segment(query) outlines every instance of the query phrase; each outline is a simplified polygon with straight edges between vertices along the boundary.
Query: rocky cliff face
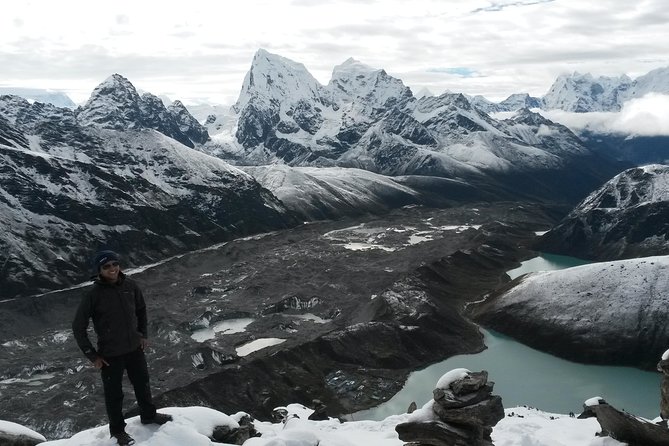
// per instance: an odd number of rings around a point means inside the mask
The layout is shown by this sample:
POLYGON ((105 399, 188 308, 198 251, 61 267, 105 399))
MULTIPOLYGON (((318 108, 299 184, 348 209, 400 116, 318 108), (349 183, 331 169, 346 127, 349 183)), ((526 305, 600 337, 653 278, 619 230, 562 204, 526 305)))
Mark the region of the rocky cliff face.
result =
POLYGON ((170 113, 154 95, 139 97, 130 83, 119 76, 113 76, 96 89, 88 103, 76 112, 11 96, 0 96, 0 216, 4 229, 0 237, 0 300, 65 286, 86 280, 89 270, 87 262, 94 249, 104 246, 123 252, 127 265, 149 263, 168 256, 244 234, 290 226, 296 222, 281 203, 248 175, 220 160, 191 149, 173 138, 178 137, 186 142, 203 141, 204 133, 189 138, 190 121, 177 104, 170 113))
POLYGON ((627 170, 616 176, 599 189, 591 194, 554 228, 543 236, 538 245, 538 249, 594 260, 608 260, 664 254, 669 254, 669 165, 649 165, 627 170))

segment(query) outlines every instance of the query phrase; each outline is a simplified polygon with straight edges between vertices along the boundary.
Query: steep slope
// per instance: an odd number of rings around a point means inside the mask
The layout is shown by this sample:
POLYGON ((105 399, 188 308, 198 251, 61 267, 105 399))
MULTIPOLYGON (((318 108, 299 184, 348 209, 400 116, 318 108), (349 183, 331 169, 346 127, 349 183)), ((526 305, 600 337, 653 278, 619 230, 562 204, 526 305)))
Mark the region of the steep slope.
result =
POLYGON ((246 167, 242 169, 252 175, 261 185, 269 190, 281 200, 287 207, 307 220, 328 219, 369 214, 376 214, 409 204, 418 204, 422 201, 419 193, 408 187, 395 182, 392 178, 357 169, 293 167, 281 165, 246 167))
POLYGON ((649 165, 642 167, 629 169, 616 176, 581 202, 577 207, 554 228, 542 237, 538 245, 538 249, 587 259, 610 260, 652 255, 669 254, 669 165, 649 165))
POLYGON ((669 315, 669 279, 665 271, 669 265, 669 256, 658 256, 593 264, 556 271, 533 273, 521 277, 510 283, 506 289, 487 298, 484 303, 470 307, 472 314, 478 322, 536 348, 570 359, 585 362, 624 365, 654 369, 658 359, 669 345, 669 329, 665 321, 669 315))
POLYGON ((162 133, 145 127, 147 120, 146 110, 113 100, 138 99, 131 89, 115 78, 96 89, 98 93, 78 113, 39 103, 31 104, 20 97, 0 96, 0 217, 4 230, 0 237, 0 289, 0 299, 17 297, 85 281, 88 275, 88 258, 97 247, 106 246, 123 252, 126 265, 150 263, 164 257, 245 234, 290 226, 297 223, 281 203, 248 175, 219 159, 194 151, 162 133))

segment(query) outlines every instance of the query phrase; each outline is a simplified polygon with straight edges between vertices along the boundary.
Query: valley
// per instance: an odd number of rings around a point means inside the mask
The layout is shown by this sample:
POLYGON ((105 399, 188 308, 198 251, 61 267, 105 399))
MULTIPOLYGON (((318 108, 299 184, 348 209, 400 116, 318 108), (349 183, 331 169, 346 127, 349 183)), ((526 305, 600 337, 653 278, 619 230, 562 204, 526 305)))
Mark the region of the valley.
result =
MULTIPOLYGON (((150 348, 148 356, 158 405, 206 405, 228 413, 243 410, 266 419, 275 406, 297 401, 307 404, 314 398, 324 400, 332 414, 342 415, 373 406, 393 396, 411 371, 454 354, 478 351, 484 348, 478 328, 460 316, 461 305, 502 284, 504 271, 531 255, 528 248, 538 232, 547 230, 553 223, 558 210, 527 203, 478 204, 439 210, 411 205, 380 216, 305 224, 300 227, 243 238, 179 256, 132 275, 144 288, 149 310, 150 348), (193 335, 210 326, 246 318, 245 328, 198 339, 193 335), (254 341, 268 347, 242 355, 235 349, 254 341), (279 345, 263 344, 263 339, 282 339, 279 345)), ((30 426, 50 437, 62 437, 105 421, 99 379, 72 339, 69 324, 83 289, 74 289, 0 303, 0 361, 5 364, 0 379, 0 396, 3 400, 0 417, 30 426)))

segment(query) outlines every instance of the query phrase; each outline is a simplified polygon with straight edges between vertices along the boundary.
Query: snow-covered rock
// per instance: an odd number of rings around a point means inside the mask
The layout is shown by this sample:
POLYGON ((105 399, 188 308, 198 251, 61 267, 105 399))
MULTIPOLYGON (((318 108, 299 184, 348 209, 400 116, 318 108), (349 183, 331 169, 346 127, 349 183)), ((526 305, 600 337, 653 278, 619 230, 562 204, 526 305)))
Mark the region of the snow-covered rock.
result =
POLYGON ((669 165, 648 165, 641 167, 629 169, 619 174, 588 196, 577 206, 555 227, 543 236, 539 244, 540 249, 587 259, 610 260, 652 255, 669 254, 669 165))
POLYGON ((666 323, 669 312, 669 279, 666 273, 669 263, 669 256, 656 256, 636 259, 592 264, 555 271, 532 273, 517 279, 507 287, 482 303, 471 307, 473 316, 482 324, 502 333, 515 337, 527 345, 570 359, 593 363, 605 363, 649 368, 654 370, 658 358, 669 344, 669 328, 666 323))

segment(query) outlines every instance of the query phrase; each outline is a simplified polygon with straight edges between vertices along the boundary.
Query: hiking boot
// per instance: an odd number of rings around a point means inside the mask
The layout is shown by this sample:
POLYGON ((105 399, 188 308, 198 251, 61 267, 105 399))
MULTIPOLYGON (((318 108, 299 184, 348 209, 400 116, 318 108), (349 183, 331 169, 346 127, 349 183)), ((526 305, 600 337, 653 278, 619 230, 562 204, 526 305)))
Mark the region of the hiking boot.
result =
POLYGON ((168 422, 173 420, 173 417, 171 415, 159 413, 156 413, 153 418, 145 419, 141 419, 141 423, 144 424, 155 424, 162 425, 168 422))
POLYGON ((116 439, 119 446, 126 446, 135 444, 135 440, 131 437, 124 431, 123 431, 116 434, 112 434, 111 437, 116 439))

